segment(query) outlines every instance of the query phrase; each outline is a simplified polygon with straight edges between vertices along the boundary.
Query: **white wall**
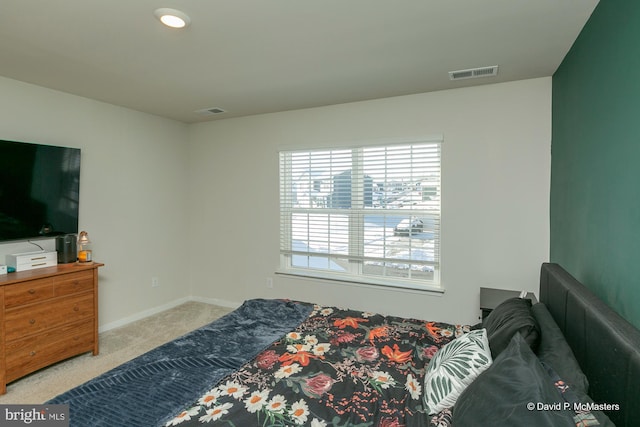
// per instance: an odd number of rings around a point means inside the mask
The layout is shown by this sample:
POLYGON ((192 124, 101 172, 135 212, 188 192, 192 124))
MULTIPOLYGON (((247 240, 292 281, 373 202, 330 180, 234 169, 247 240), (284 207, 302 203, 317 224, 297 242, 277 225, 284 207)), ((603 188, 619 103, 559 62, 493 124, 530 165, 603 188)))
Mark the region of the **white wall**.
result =
MULTIPOLYGON (((187 199, 187 155, 186 150, 187 126, 178 122, 0 77, 0 139, 68 146, 82 149, 80 204, 80 228, 87 230, 93 242, 94 258, 106 265, 100 269, 99 314, 101 328, 114 326, 187 298, 190 294, 185 243, 189 219, 185 207, 187 199), (159 277, 160 287, 151 289, 152 276, 159 277)), ((4 254, 36 250, 35 246, 25 243, 0 245, 0 262, 4 263, 4 254)), ((52 239, 43 242, 48 249, 56 249, 52 239)))
POLYGON ((207 299, 238 302, 252 297, 282 297, 414 317, 455 322, 476 323, 479 313, 479 287, 484 286, 521 290, 537 290, 539 265, 548 259, 551 116, 551 77, 531 80, 422 94, 196 124, 189 127, 190 217, 192 228, 189 255, 193 295, 207 299), (336 146, 361 141, 435 135, 444 134, 442 169, 442 281, 446 291, 441 295, 367 287, 357 287, 319 280, 302 280, 274 274, 278 266, 278 148, 336 146), (266 277, 274 277, 274 289, 266 288, 266 277))
MULTIPOLYGON (((106 264, 100 271, 100 320, 103 330, 193 297, 233 304, 252 297, 282 297, 430 319, 471 323, 477 320, 480 285, 518 289, 537 289, 539 263, 548 259, 551 101, 551 78, 546 78, 211 122, 187 126, 177 122, 0 77, 0 138, 82 148, 80 228, 89 231, 96 259, 106 264), (355 287, 316 280, 297 280, 274 274, 278 266, 278 147, 333 146, 374 139, 410 137, 443 133, 443 182, 442 279, 446 292, 441 296, 412 292, 396 292, 370 287, 355 287), (150 288, 152 276, 160 278, 160 288, 150 288), (266 289, 266 277, 274 278, 274 289, 266 289)), ((0 261, 6 253, 33 250, 33 245, 23 244, 0 245, 0 261)))

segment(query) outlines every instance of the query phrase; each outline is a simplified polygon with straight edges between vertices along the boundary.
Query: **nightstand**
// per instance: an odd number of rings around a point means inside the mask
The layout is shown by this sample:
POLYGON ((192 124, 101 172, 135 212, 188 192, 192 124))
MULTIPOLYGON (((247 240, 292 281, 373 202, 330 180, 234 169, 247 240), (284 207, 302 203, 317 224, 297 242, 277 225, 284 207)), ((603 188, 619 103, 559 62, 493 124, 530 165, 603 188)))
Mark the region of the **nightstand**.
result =
MULTIPOLYGON (((480 287, 480 307, 482 314, 482 321, 486 318, 491 311, 501 303, 507 299, 520 296, 521 291, 488 288, 480 287)), ((531 299, 532 305, 538 302, 535 296, 532 292, 528 292, 525 296, 525 299, 531 299)))

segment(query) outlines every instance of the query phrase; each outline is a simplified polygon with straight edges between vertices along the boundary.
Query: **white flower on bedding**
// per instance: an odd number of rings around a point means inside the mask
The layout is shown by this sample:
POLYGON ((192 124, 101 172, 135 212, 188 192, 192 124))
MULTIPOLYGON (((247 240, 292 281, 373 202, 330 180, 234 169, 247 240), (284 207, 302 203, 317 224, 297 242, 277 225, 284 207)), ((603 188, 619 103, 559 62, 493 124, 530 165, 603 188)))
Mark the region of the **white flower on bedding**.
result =
POLYGON ((209 407, 217 401, 218 397, 220 397, 220 396, 222 392, 217 388, 211 390, 201 397, 198 401, 199 404, 205 406, 209 407))
POLYGON ((262 409, 267 403, 268 396, 270 391, 269 388, 261 391, 255 391, 244 401, 246 410, 251 413, 254 413, 262 409))
POLYGON ((444 336, 445 337, 451 337, 455 334, 451 330, 442 328, 440 331, 440 335, 444 336))
POLYGON ((327 425, 325 421, 314 418, 311 423, 310 426, 313 427, 327 427, 327 425))
POLYGON ((455 336, 457 338, 458 338, 463 335, 470 332, 470 327, 467 325, 456 325, 455 336))
POLYGON ((198 414, 200 410, 200 406, 195 406, 178 414, 177 416, 168 422, 167 422, 166 426, 175 426, 185 421, 189 421, 194 416, 198 414))
POLYGON ((318 340, 316 336, 314 335, 306 335, 304 338, 304 342, 312 346, 317 344, 318 342, 318 340))
POLYGON ((313 347, 312 351, 314 355, 321 356, 325 354, 330 348, 330 344, 328 343, 318 343, 313 347))
POLYGON ((391 375, 387 372, 379 371, 374 371, 371 375, 371 380, 381 387, 383 389, 387 389, 391 386, 395 386, 395 381, 391 375))
POLYGON ((405 386, 405 388, 410 394, 412 398, 412 399, 416 400, 420 397, 422 389, 418 381, 410 374, 408 374, 407 379, 405 386))
POLYGON ((335 311, 331 308, 323 308, 320 312, 321 315, 326 317, 332 314, 335 311))
POLYGON ((286 407, 287 403, 283 395, 276 395, 272 397, 272 398, 268 403, 266 407, 267 410, 274 413, 283 413, 286 407))
POLYGON ((292 418, 295 423, 299 425, 303 425, 307 420, 309 413, 309 409, 306 403, 302 398, 300 400, 292 404, 289 414, 292 418))
POLYGON ((206 410, 206 414, 199 418, 199 421, 203 423, 219 420, 223 416, 229 413, 229 409, 234 405, 230 403, 225 403, 218 406, 214 406, 213 408, 206 410))
POLYGON ((226 384, 219 386, 221 393, 222 394, 231 396, 236 399, 240 399, 244 395, 247 390, 245 386, 233 381, 227 381, 226 384))
POLYGON ((279 379, 286 378, 290 377, 290 376, 299 372, 302 371, 302 367, 297 363, 292 363, 292 364, 280 367, 274 374, 274 377, 279 379))
POLYGON ((302 335, 294 330, 286 335, 286 338, 290 340, 297 341, 301 339, 302 339, 302 335))

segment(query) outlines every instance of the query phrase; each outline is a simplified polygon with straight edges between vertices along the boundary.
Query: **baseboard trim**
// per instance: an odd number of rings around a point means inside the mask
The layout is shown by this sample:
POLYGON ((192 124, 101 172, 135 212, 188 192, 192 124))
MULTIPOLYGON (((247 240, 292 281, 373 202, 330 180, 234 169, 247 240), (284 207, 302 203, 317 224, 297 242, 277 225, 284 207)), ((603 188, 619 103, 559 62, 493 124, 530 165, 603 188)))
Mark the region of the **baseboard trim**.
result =
POLYGON ((162 312, 175 307, 191 300, 189 297, 184 297, 173 301, 166 304, 151 308, 143 311, 106 324, 99 327, 99 333, 103 332, 120 327, 124 326, 136 321, 141 320, 152 315, 162 312))
POLYGON ((200 302, 230 308, 238 308, 242 303, 235 302, 213 298, 196 297, 190 296, 192 297, 184 297, 159 306, 154 307, 109 323, 99 326, 99 333, 105 332, 109 330, 124 326, 134 322, 173 308, 190 301, 200 302))
POLYGON ((214 298, 209 298, 192 296, 189 300, 192 301, 201 302, 224 307, 236 309, 242 305, 242 302, 238 302, 225 300, 214 298))

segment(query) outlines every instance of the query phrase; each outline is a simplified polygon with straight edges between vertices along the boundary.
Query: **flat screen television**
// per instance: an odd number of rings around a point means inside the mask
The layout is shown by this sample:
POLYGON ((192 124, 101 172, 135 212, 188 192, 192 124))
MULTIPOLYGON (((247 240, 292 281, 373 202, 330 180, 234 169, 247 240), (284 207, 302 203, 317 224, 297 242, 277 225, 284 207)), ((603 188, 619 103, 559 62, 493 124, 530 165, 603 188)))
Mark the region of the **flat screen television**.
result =
POLYGON ((0 140, 0 242, 37 239, 78 232, 80 161, 81 154, 80 149, 48 145, 0 140))

